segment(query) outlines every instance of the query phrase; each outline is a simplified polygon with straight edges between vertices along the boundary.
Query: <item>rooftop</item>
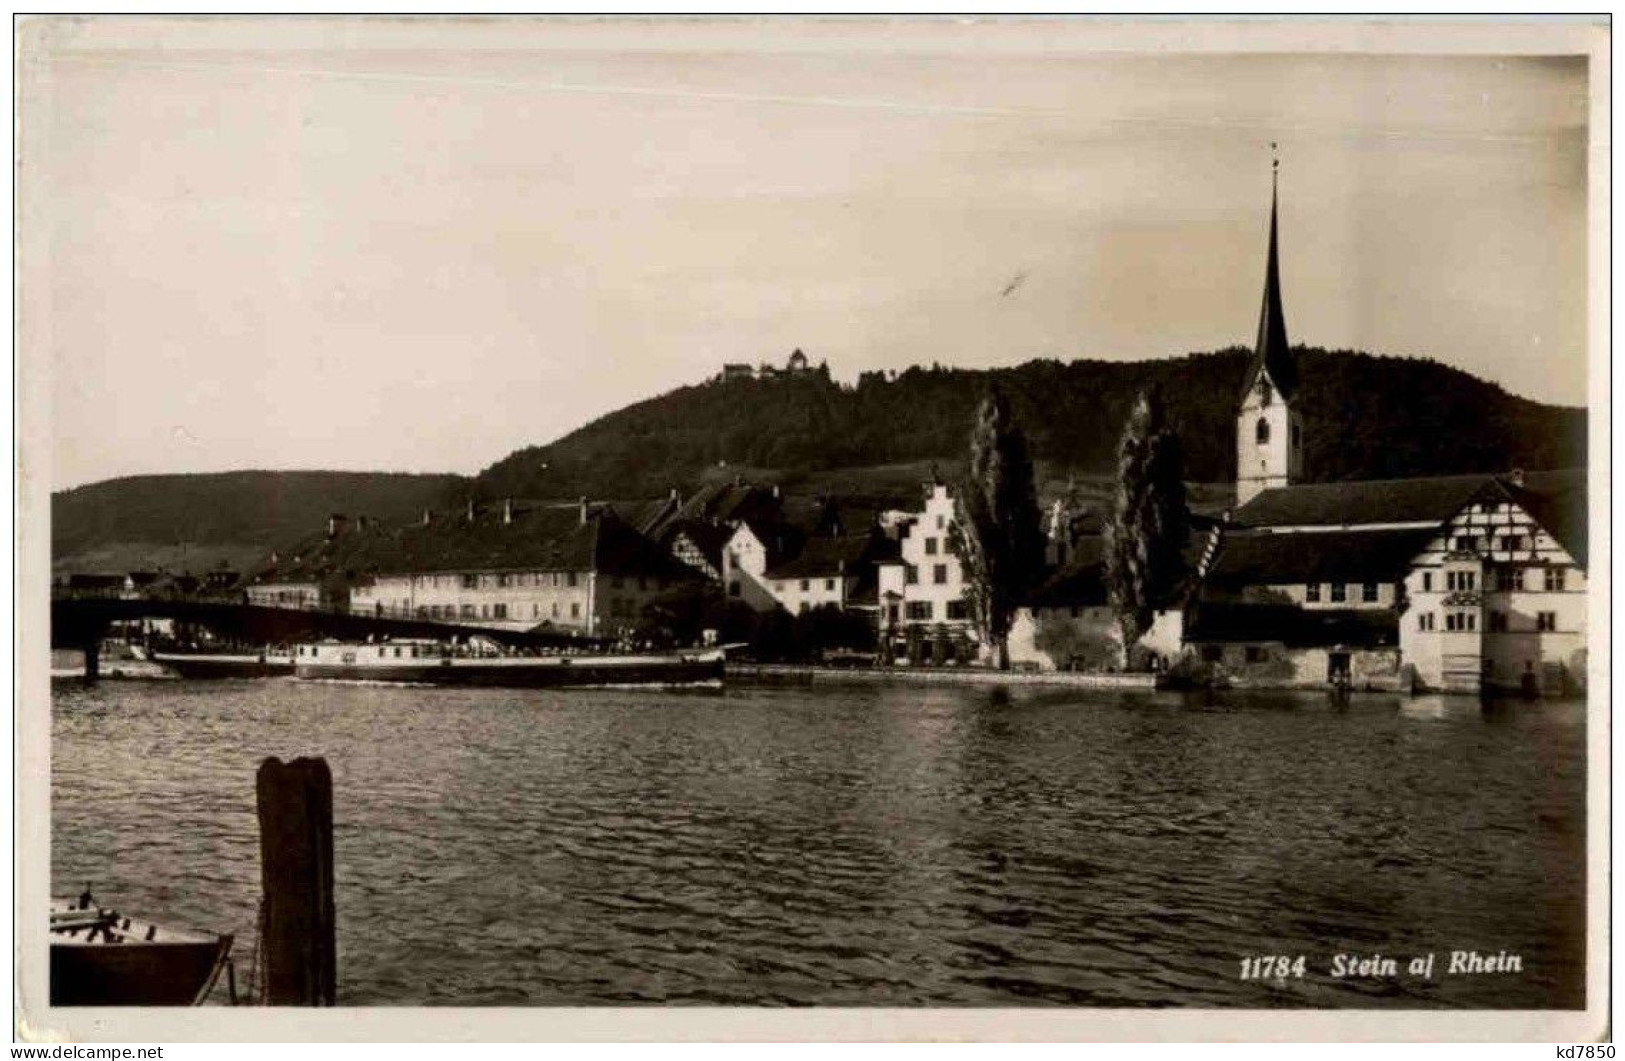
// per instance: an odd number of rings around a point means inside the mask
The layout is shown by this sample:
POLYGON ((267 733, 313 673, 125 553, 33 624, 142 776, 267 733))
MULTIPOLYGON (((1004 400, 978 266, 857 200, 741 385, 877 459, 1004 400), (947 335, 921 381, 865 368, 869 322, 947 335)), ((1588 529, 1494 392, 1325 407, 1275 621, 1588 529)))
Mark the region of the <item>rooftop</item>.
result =
POLYGON ((1255 531, 1233 531, 1225 534, 1206 580, 1215 584, 1298 584, 1328 582, 1394 582, 1403 576, 1411 560, 1425 547, 1435 530, 1429 529, 1347 531, 1299 534, 1279 534, 1255 531))

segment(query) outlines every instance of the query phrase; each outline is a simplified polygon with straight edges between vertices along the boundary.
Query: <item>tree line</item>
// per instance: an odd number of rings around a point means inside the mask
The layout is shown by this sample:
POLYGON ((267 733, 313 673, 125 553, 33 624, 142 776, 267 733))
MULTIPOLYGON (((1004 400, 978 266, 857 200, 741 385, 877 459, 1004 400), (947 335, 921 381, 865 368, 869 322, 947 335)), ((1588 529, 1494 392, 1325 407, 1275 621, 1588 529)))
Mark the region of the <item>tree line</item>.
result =
MULTIPOLYGON (((1038 360, 1008 369, 975 370, 915 366, 899 373, 866 372, 851 386, 818 373, 762 379, 719 380, 674 391, 612 413, 552 443, 519 450, 484 470, 473 485, 478 495, 547 497, 604 496, 648 497, 693 487, 706 471, 725 465, 791 476, 912 461, 959 459, 964 453, 964 432, 989 384, 997 385, 1033 447, 1049 464, 1083 475, 1115 473, 1118 440, 1141 393, 1160 392, 1168 424, 1183 440, 1185 474, 1195 482, 1230 482, 1235 474, 1234 415, 1249 352, 1238 348, 1159 361, 1129 362, 1038 360)), ((1585 464, 1586 411, 1534 403, 1454 368, 1428 360, 1374 356, 1360 352, 1297 348, 1303 379, 1296 401, 1305 418, 1305 465, 1308 479, 1324 481, 1577 466, 1585 464)))

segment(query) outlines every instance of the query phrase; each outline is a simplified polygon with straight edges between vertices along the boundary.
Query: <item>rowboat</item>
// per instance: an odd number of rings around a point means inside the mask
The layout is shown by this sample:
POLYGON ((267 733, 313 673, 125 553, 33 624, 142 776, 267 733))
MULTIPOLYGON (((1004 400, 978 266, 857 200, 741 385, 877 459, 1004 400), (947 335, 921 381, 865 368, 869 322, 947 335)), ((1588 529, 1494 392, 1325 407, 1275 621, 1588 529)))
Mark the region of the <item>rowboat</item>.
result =
POLYGON ((50 911, 50 1004, 54 1006, 183 1006, 200 1004, 208 996, 227 961, 233 938, 230 934, 214 936, 171 928, 120 914, 115 910, 97 905, 87 892, 77 900, 53 899, 50 911))
POLYGON ((521 654, 488 649, 479 650, 427 640, 391 640, 377 643, 325 642, 295 646, 293 659, 296 678, 300 679, 400 683, 452 686, 530 687, 716 684, 723 680, 726 650, 717 648, 622 654, 579 652, 548 654, 521 654))

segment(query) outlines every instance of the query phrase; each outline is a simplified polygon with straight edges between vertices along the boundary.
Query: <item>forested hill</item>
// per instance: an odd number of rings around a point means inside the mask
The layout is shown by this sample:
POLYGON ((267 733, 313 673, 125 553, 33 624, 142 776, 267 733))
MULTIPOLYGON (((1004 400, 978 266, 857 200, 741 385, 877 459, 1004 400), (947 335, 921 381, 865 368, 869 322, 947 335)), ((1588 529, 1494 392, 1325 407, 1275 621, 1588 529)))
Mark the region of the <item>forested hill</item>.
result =
MULTIPOLYGON (((1036 361, 1006 370, 912 369, 898 374, 864 373, 855 386, 839 385, 820 372, 766 379, 733 379, 686 387, 610 414, 553 443, 519 450, 480 473, 474 488, 481 497, 653 496, 691 485, 720 462, 795 476, 833 469, 935 459, 954 462, 965 452, 973 407, 993 379, 1006 391, 1040 461, 1079 476, 1109 473, 1121 428, 1135 396, 1148 384, 1160 384, 1186 448, 1188 479, 1229 482, 1235 475, 1234 415, 1248 353, 1240 348, 1158 362, 1036 361)), ((1586 412, 1527 401, 1462 371, 1427 360, 1298 348, 1308 477, 1318 480, 1382 478, 1528 468, 1576 467, 1585 464, 1586 412)))
POLYGON ((118 571, 160 564, 177 569, 200 570, 222 561, 242 568, 270 546, 306 537, 323 527, 329 514, 369 515, 390 522, 408 522, 468 481, 461 476, 307 471, 244 471, 227 473, 139 476, 99 482, 58 493, 52 496, 52 549, 54 566, 77 569, 118 571))

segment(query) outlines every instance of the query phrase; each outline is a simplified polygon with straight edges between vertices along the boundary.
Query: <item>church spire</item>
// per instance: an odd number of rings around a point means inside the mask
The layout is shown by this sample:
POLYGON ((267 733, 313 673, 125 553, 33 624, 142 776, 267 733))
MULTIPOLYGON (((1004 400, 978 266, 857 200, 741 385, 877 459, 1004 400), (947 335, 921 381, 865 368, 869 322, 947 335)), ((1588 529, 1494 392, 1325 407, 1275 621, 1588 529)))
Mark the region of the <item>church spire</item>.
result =
POLYGON ((1278 392, 1288 400, 1295 390, 1297 382, 1296 365, 1289 349, 1280 289, 1279 275, 1277 210, 1279 157, 1272 160, 1272 198, 1265 282, 1257 341, 1253 358, 1246 375, 1247 389, 1255 385, 1260 371, 1266 369, 1278 392))

